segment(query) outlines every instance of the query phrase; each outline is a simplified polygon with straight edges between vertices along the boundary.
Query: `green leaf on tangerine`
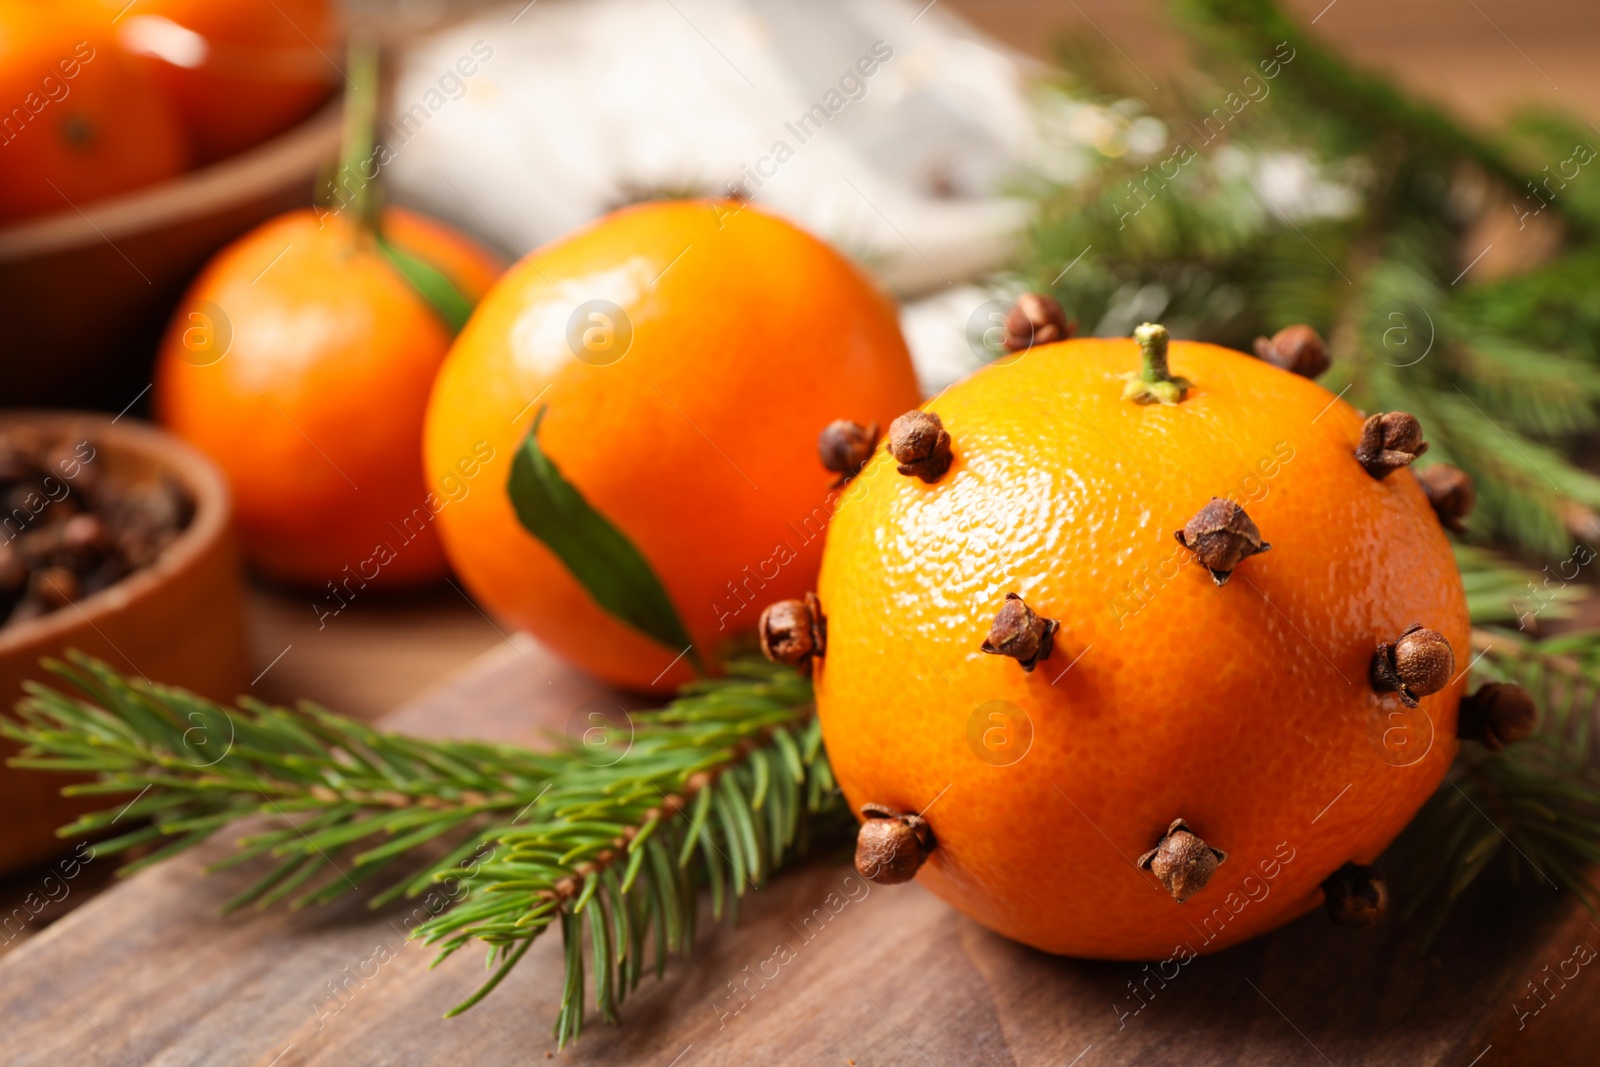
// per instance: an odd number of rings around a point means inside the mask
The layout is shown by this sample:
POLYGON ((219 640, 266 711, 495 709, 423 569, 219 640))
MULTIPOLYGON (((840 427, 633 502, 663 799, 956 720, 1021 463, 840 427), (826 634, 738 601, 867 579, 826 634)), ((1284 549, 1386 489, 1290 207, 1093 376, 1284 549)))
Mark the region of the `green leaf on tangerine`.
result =
POLYGON ((380 234, 377 238, 378 248, 402 277, 430 306, 444 323, 452 335, 459 333, 471 316, 474 305, 447 276, 429 263, 405 251, 380 234))
POLYGON ((508 487, 510 499, 522 525, 548 547, 601 607, 620 620, 674 651, 686 649, 697 672, 703 673, 703 665, 668 594, 653 569, 629 538, 589 503, 565 477, 538 444, 537 433, 547 409, 541 407, 524 442, 514 455, 508 487))

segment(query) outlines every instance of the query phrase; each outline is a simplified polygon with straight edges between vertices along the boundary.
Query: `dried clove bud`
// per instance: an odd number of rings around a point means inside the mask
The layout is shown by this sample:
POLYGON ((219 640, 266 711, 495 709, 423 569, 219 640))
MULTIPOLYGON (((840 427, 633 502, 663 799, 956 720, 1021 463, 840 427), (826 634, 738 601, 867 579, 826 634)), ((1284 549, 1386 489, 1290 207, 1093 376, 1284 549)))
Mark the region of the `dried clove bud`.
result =
POLYGON ((1182 818, 1173 820, 1155 848, 1139 857, 1137 863, 1143 869, 1152 871, 1180 904, 1206 887, 1217 868, 1226 858, 1226 854, 1209 846, 1189 829, 1182 818))
POLYGON ((1403 703, 1408 707, 1417 707, 1419 697, 1437 692, 1445 687, 1454 675, 1455 663, 1453 651, 1447 639, 1437 631, 1413 624, 1404 631, 1395 643, 1379 643, 1369 668, 1369 681, 1376 692, 1398 692, 1403 703))
POLYGON ((1280 330, 1270 338, 1258 337, 1254 343, 1254 350, 1259 359, 1309 379, 1316 379, 1329 368, 1330 362, 1327 346, 1322 337, 1310 325, 1296 324, 1280 330))
POLYGON ((838 488, 860 471, 870 459, 880 435, 877 422, 865 426, 847 419, 839 419, 829 424, 819 435, 817 444, 819 457, 824 468, 840 475, 833 487, 838 488))
POLYGON ((59 442, 42 460, 42 466, 49 473, 72 481, 75 491, 93 493, 101 483, 101 464, 94 463, 92 458, 98 454, 93 443, 81 438, 76 441, 70 438, 59 442), (85 449, 90 459, 82 459, 85 449))
POLYGON ((10 543, 0 543, 0 594, 12 594, 18 592, 26 585, 29 575, 29 567, 15 547, 10 543))
POLYGON ((1017 593, 1007 592, 1001 608, 995 618, 988 636, 980 647, 986 653, 1008 656, 1017 660, 1025 671, 1032 672, 1039 661, 1049 658, 1059 624, 1057 620, 1040 617, 1031 610, 1017 593))
POLYGON ((807 592, 802 600, 782 600, 765 607, 758 624, 758 632, 761 651, 769 660, 795 667, 805 677, 811 673, 814 659, 825 655, 826 639, 826 621, 815 593, 807 592))
POLYGON ((1174 534, 1179 543, 1192 550, 1199 562, 1209 570, 1217 587, 1225 585, 1234 570, 1244 558, 1270 550, 1271 545, 1262 540, 1259 530, 1240 505, 1223 498, 1213 497, 1185 526, 1174 534))
POLYGON ((898 472, 904 475, 917 477, 927 483, 937 482, 948 469, 952 461, 950 436, 936 413, 914 410, 895 419, 890 425, 888 435, 888 450, 898 463, 898 472))
POLYGON ((1461 739, 1480 741, 1489 751, 1497 751, 1530 735, 1535 727, 1538 715, 1536 704, 1531 694, 1520 685, 1490 682, 1484 685, 1461 702, 1458 717, 1458 735, 1461 739))
POLYGON ((1385 916, 1388 905, 1388 894, 1384 876, 1377 867, 1346 863, 1322 883, 1327 913, 1333 922, 1342 926, 1361 928, 1372 928, 1385 916))
POLYGON ((1417 472, 1416 476, 1442 524, 1449 530, 1459 533, 1466 533, 1465 520, 1474 509, 1476 498, 1474 482, 1466 472, 1450 464, 1436 463, 1417 472))
POLYGON ((1394 471, 1409 465, 1429 447, 1422 439, 1422 429, 1414 416, 1404 412, 1389 412, 1370 416, 1364 425, 1355 453, 1356 458, 1372 477, 1381 480, 1394 471))
POLYGON ((855 857, 855 869, 863 877, 880 885, 900 884, 911 880, 936 846, 931 830, 925 820, 919 815, 868 802, 859 809, 865 820, 859 831, 855 857))
POLYGON ((0 484, 9 484, 26 480, 34 476, 37 470, 36 457, 18 443, 0 439, 0 484))
POLYGON ((48 566, 35 571, 31 575, 28 592, 31 598, 50 610, 63 607, 81 598, 83 591, 77 574, 65 566, 48 566))
POLYGON ((24 423, 18 423, 8 427, 0 437, 0 483, 5 483, 31 480, 46 472, 40 469, 47 445, 42 433, 37 427, 24 423))
POLYGON ((63 548, 69 551, 95 551, 105 548, 109 541, 109 534, 103 519, 91 513, 80 513, 66 520, 61 531, 61 543, 63 548))
POLYGON ((1009 352, 1018 352, 1035 346, 1066 340, 1075 335, 1077 320, 1068 320, 1062 307, 1053 297, 1038 293, 1025 293, 1019 297, 1006 316, 1004 326, 1004 345, 1009 352))

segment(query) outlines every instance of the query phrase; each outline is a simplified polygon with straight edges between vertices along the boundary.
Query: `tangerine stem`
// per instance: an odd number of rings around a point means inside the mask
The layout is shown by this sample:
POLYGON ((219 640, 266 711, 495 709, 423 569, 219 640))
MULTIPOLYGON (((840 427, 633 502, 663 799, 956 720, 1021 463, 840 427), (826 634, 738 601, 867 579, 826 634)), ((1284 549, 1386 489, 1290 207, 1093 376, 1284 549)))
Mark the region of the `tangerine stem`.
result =
POLYGON ((1124 389, 1124 398, 1143 404, 1175 404, 1182 400, 1191 383, 1182 378, 1171 376, 1168 365, 1169 332, 1160 324, 1144 323, 1135 329, 1134 337, 1140 347, 1142 363, 1140 370, 1126 375, 1128 382, 1124 389))
POLYGON ((347 64, 349 75, 345 101, 343 139, 338 176, 340 188, 350 192, 357 222, 369 233, 378 233, 381 198, 377 186, 377 163, 375 157, 375 133, 378 105, 379 57, 377 47, 370 41, 356 37, 349 46, 347 64))
POLYGON ((1144 323, 1135 329, 1134 336, 1140 347, 1142 360, 1141 380, 1146 383, 1167 382, 1171 381, 1167 358, 1169 339, 1169 333, 1165 327, 1158 324, 1144 323))

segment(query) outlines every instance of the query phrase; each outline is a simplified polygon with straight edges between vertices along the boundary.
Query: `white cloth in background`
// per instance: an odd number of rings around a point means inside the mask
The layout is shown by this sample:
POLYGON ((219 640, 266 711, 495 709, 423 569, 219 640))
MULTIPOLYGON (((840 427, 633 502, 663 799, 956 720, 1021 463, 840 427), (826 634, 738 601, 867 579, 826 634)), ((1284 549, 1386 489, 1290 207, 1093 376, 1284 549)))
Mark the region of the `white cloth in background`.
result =
POLYGON ((939 291, 998 267, 1029 214, 1026 202, 1002 195, 1034 130, 1026 92, 1027 64, 932 6, 896 0, 562 0, 489 8, 414 45, 402 59, 386 139, 393 154, 386 176, 393 195, 518 255, 618 205, 652 192, 723 194, 733 182, 763 207, 783 215, 856 256, 901 296, 939 291))

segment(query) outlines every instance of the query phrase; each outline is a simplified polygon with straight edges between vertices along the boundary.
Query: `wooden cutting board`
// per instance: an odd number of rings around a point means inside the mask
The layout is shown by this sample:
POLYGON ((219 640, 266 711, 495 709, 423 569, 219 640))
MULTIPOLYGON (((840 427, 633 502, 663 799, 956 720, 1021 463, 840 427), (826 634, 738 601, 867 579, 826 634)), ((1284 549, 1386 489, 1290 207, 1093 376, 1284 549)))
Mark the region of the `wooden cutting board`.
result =
MULTIPOLYGON (((431 951, 404 939, 415 904, 400 903, 374 914, 356 900, 296 913, 279 910, 218 918, 217 907, 260 872, 246 869, 203 878, 199 868, 230 850, 221 840, 136 876, 90 902, 0 961, 0 1060, 15 1065, 258 1065, 520 1065, 555 1058, 568 1064, 691 1066, 716 1064, 964 1065, 1314 1064, 1491 1066, 1596 1062, 1595 1010, 1600 1004, 1599 927, 1548 889, 1514 899, 1483 893, 1424 957, 1392 929, 1345 932, 1315 913, 1264 939, 1151 976, 1142 965, 1056 959, 1010 943, 955 913, 918 886, 872 887, 857 879, 841 857, 817 859, 782 875, 751 899, 737 929, 704 922, 693 962, 674 962, 663 984, 647 977, 616 1029, 592 1020, 579 1043, 556 1055, 549 1035, 560 988, 559 937, 543 940, 492 997, 457 1020, 440 1017, 482 980, 481 954, 466 950, 430 973, 431 951)), ((520 637, 386 719, 385 726, 424 735, 472 736, 529 742, 596 691, 520 637)))

